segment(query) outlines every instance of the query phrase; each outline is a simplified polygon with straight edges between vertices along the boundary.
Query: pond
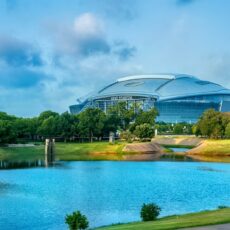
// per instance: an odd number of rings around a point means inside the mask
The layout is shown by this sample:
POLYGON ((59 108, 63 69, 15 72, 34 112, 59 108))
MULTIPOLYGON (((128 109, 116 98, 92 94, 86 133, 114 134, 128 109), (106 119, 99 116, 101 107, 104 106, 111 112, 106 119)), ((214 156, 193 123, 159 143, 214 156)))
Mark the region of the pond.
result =
POLYGON ((19 229, 28 230, 56 230, 67 229, 64 219, 66 214, 74 211, 79 210, 87 216, 90 222, 90 227, 112 224, 113 223, 135 221, 139 220, 139 213, 142 203, 156 202, 162 209, 161 216, 186 213, 208 209, 213 209, 220 205, 230 205, 230 164, 195 162, 167 162, 163 161, 147 162, 116 162, 108 161, 80 162, 61 162, 51 167, 39 167, 19 169, 4 170, 0 170, 0 229, 9 230, 19 229))
POLYGON ((170 149, 174 152, 186 152, 190 149, 189 148, 179 147, 181 148, 177 147, 170 147, 172 148, 168 148, 170 149))

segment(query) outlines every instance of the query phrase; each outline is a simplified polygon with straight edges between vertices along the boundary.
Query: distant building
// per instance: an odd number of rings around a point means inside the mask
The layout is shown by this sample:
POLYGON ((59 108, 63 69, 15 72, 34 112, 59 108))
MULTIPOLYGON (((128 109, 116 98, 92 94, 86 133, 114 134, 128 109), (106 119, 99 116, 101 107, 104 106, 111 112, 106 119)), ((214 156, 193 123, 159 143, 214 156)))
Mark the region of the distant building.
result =
POLYGON ((128 107, 132 105, 139 105, 145 110, 155 107, 159 112, 158 121, 170 122, 175 123, 184 121, 192 123, 197 121, 200 115, 207 109, 212 108, 218 111, 229 112, 230 110, 230 90, 218 84, 208 81, 201 80, 193 76, 182 74, 155 74, 151 75, 144 75, 130 76, 118 79, 118 80, 84 99, 78 100, 78 104, 70 106, 70 112, 76 114, 89 107, 97 107, 101 109, 106 113, 110 107, 120 101, 125 101, 128 107))

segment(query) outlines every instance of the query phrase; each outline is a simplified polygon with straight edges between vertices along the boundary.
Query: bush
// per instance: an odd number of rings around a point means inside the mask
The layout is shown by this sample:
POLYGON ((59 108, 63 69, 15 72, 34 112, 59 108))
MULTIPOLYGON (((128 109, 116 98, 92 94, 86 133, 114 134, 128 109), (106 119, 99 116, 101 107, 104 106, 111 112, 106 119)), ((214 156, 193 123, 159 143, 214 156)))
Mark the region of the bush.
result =
POLYGON ((89 225, 89 223, 86 216, 81 214, 80 211, 76 211, 69 215, 66 215, 65 222, 67 224, 68 224, 70 230, 75 230, 86 229, 89 225))
POLYGON ((121 139, 125 139, 128 143, 132 143, 132 142, 134 139, 134 135, 129 131, 123 131, 122 133, 121 131, 120 137, 121 139))
POLYGON ((218 209, 225 209, 229 207, 227 206, 222 205, 218 206, 218 209))
POLYGON ((141 209, 141 213, 140 214, 143 222, 144 221, 152 221, 154 220, 159 216, 161 209, 159 206, 153 203, 147 204, 144 203, 141 209))
POLYGON ((137 126, 136 127, 134 131, 134 133, 138 138, 142 139, 147 138, 152 138, 154 135, 154 128, 149 124, 145 123, 137 126))
POLYGON ((229 122, 226 128, 225 133, 226 137, 229 138, 230 138, 230 122, 229 122))

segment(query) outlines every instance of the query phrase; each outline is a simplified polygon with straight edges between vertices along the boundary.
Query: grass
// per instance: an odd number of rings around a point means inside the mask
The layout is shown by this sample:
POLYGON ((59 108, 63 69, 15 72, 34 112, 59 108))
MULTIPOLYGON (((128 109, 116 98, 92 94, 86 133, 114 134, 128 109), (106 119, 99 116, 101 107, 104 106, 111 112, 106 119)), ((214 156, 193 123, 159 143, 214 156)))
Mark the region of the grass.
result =
POLYGON ((201 155, 208 155, 219 156, 217 155, 224 156, 230 156, 230 139, 226 139, 228 140, 204 140, 204 142, 199 146, 195 149, 194 150, 193 152, 198 154, 201 155))
POLYGON ((44 157, 44 146, 42 145, 38 146, 30 147, 0 147, 0 160, 19 161, 29 161, 41 159, 44 157))
POLYGON ((138 230, 142 229, 149 230, 155 229, 153 230, 170 230, 182 228, 194 227, 201 226, 214 225, 219 224, 230 223, 230 208, 223 208, 218 210, 210 211, 204 211, 196 213, 192 213, 183 215, 178 215, 161 218, 155 221, 145 222, 135 222, 126 224, 122 224, 114 225, 98 228, 98 230, 133 230, 138 230))
MULTIPOLYGON (((107 142, 79 143, 56 143, 56 158, 59 160, 64 160, 68 161, 75 160, 124 160, 126 155, 132 155, 132 152, 123 152, 122 150, 127 143, 119 141, 114 144, 110 144, 107 142)), ((230 162, 230 140, 202 140, 201 144, 185 153, 175 153, 169 148, 178 147, 192 148, 193 146, 189 145, 171 144, 162 144, 165 149, 166 159, 172 155, 172 159, 182 159, 186 156, 191 157, 197 160, 203 161, 224 162, 230 162)), ((44 158, 44 145, 37 145, 33 147, 0 147, 0 160, 19 161, 29 161, 36 160, 44 158)))
POLYGON ((58 143, 56 144, 56 148, 57 158, 60 160, 67 160, 65 161, 72 160, 122 160, 122 158, 124 154, 122 150, 126 143, 124 142, 118 142, 114 144, 110 144, 107 142, 97 142, 93 143, 74 143, 76 144, 70 143, 58 143))
MULTIPOLYGON (((199 142, 197 146, 192 145, 170 144, 166 144, 162 143, 161 145, 165 148, 164 150, 165 154, 165 158, 179 159, 188 156, 186 157, 192 158, 196 160, 202 161, 217 162, 230 162, 230 140, 219 140, 201 139, 200 144, 199 142), (169 148, 188 148, 189 150, 185 153, 175 153, 169 148)), ((181 138, 177 139, 173 138, 176 143, 181 138)), ((162 141, 163 140, 165 139, 161 137, 162 141)), ((188 143, 189 143, 189 139, 187 138, 188 143)))
MULTIPOLYGON (((124 142, 118 142, 114 144, 110 144, 107 142, 95 142, 93 143, 56 143, 56 158, 59 160, 71 161, 72 160, 122 160, 123 156, 128 153, 121 152, 126 143, 124 142)), ((44 158, 44 145, 38 145, 40 146, 28 147, 0 147, 0 160, 19 161, 26 161, 42 159, 44 158)))
POLYGON ((204 140, 202 144, 201 144, 195 148, 188 151, 188 155, 195 159, 202 161, 222 162, 230 162, 230 139, 226 140, 204 140))

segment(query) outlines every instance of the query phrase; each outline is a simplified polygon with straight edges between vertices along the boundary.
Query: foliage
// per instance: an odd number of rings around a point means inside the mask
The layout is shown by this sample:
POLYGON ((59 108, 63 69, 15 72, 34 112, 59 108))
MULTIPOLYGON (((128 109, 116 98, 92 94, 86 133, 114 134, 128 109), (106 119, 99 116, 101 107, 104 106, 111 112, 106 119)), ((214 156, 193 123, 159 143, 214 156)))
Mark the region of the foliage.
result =
POLYGON ((121 132, 120 137, 120 138, 125 140, 130 143, 134 140, 135 136, 134 134, 133 134, 128 130, 126 131, 121 132))
POLYGON ((154 135, 154 129, 150 124, 146 123, 138 125, 135 127, 134 134, 141 139, 148 138, 152 138, 154 135))
POLYGON ((224 205, 220 205, 219 207, 218 205, 218 209, 225 209, 230 207, 224 205))
POLYGON ((135 115, 135 107, 133 106, 132 105, 129 109, 126 102, 124 101, 123 101, 116 104, 109 109, 108 114, 113 115, 114 117, 114 119, 118 125, 119 126, 124 130, 126 130, 128 127, 131 121, 134 119, 135 115))
POLYGON ((103 111, 97 108, 87 108, 86 110, 80 113, 78 117, 79 119, 78 128, 80 132, 80 134, 84 136, 84 135, 89 137, 90 141, 92 142, 94 136, 98 136, 102 135, 102 131, 104 127, 104 124, 106 116, 105 115, 103 111))
POLYGON ((89 224, 89 223, 86 216, 80 213, 80 211, 76 211, 69 215, 66 215, 65 221, 67 225, 68 224, 70 230, 73 230, 84 229, 88 228, 89 224))
POLYGON ((229 118, 224 114, 218 111, 216 111, 213 109, 208 109, 210 110, 206 110, 202 115, 196 125, 195 134, 198 135, 207 136, 205 137, 217 139, 218 138, 223 138, 225 135, 225 130, 229 122, 229 118))
POLYGON ((135 124, 138 125, 144 124, 144 123, 148 124, 153 127, 155 124, 155 120, 158 114, 157 110, 153 108, 147 111, 140 110, 140 111, 137 115, 135 120, 135 124))
POLYGON ((144 203, 141 209, 141 213, 140 214, 143 222, 144 221, 152 221, 154 220, 159 216, 161 209, 159 206, 153 203, 147 204, 144 203))
POLYGON ((49 110, 41 113, 38 117, 28 118, 22 118, 10 115, 0 111, 0 119, 2 127, 0 131, 0 143, 7 143, 16 142, 19 138, 21 143, 27 140, 44 140, 44 138, 54 138, 58 137, 64 139, 65 141, 74 139, 77 137, 83 139, 87 138, 92 142, 95 138, 100 139, 104 137, 108 137, 110 132, 115 132, 113 133, 121 132, 126 133, 126 139, 131 142, 134 137, 135 132, 139 137, 143 138, 152 136, 152 132, 155 124, 155 119, 157 115, 157 111, 153 109, 146 111, 141 110, 139 105, 133 104, 129 105, 123 101, 111 106, 106 115, 100 108, 88 108, 79 114, 74 115, 67 112, 60 114, 49 110))
POLYGON ((43 136, 52 137, 55 135, 56 131, 56 118, 53 116, 51 116, 49 117, 42 122, 40 127, 38 129, 38 133, 43 136))
POLYGON ((191 134, 194 132, 192 131, 193 125, 185 122, 175 123, 177 124, 161 122, 157 122, 155 126, 155 127, 158 131, 159 134, 169 134, 184 135, 191 134))
POLYGON ((177 124, 173 127, 173 133, 176 134, 183 134, 184 127, 183 124, 179 123, 177 124))
POLYGON ((15 141, 16 137, 16 134, 11 121, 4 120, 0 120, 0 143, 10 143, 14 141, 15 141))
POLYGON ((230 138, 230 121, 226 127, 225 132, 225 136, 228 138, 230 138))
POLYGON ((160 230, 158 229, 165 230, 180 229, 184 228, 188 228, 204 226, 223 224, 230 223, 230 208, 226 209, 221 209, 209 211, 205 211, 180 215, 175 215, 163 217, 151 222, 134 222, 126 224, 120 224, 103 227, 97 229, 104 230, 122 230, 127 229, 138 230, 160 230))
POLYGON ((38 119, 40 119, 38 120, 42 122, 43 121, 46 119, 47 119, 52 116, 53 117, 55 117, 59 115, 58 113, 48 110, 43 112, 39 115, 38 119))

